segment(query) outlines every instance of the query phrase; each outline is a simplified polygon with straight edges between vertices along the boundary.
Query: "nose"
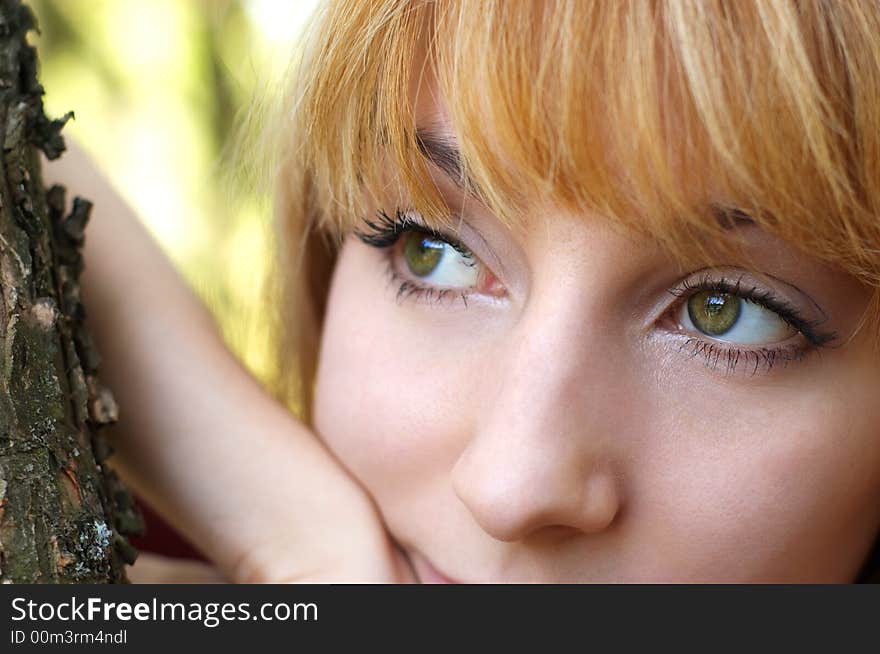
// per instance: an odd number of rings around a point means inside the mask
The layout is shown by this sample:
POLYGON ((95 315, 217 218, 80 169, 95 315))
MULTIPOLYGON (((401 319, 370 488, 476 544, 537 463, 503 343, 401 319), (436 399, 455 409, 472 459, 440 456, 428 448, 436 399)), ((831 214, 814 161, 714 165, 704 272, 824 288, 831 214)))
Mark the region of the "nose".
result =
POLYGON ((548 324, 546 317, 539 328, 521 324, 520 337, 507 342, 503 351, 510 353, 501 363, 499 377, 481 419, 452 469, 452 483, 456 494, 482 529, 493 538, 504 541, 520 541, 550 527, 595 534, 610 528, 620 511, 623 501, 619 471, 614 460, 610 435, 615 431, 610 418, 614 394, 608 391, 607 376, 587 366, 588 346, 571 344, 585 342, 582 329, 578 338, 558 323, 548 324))

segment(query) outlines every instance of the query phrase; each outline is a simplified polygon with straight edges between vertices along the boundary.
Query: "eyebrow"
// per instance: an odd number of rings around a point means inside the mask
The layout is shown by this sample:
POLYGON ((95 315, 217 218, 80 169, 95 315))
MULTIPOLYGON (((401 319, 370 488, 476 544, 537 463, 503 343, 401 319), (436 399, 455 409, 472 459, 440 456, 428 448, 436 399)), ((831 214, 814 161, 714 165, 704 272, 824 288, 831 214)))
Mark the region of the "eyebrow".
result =
POLYGON ((756 224, 755 220, 747 213, 739 208, 713 203, 710 206, 712 214, 719 226, 726 230, 732 230, 738 227, 753 226, 756 224))
POLYGON ((415 137, 420 152, 432 163, 445 173, 448 178, 461 190, 476 198, 480 196, 476 182, 470 177, 464 174, 461 155, 460 151, 452 139, 441 134, 431 128, 417 128, 415 137))
MULTIPOLYGON (((451 138, 439 133, 434 128, 416 128, 416 141, 420 152, 432 163, 445 173, 448 178, 461 190, 478 199, 480 198, 479 188, 473 178, 465 175, 463 170, 461 153, 451 138)), ((738 227, 754 226, 756 222, 748 213, 736 207, 726 206, 719 203, 711 203, 710 208, 713 217, 724 230, 732 230, 738 227)))

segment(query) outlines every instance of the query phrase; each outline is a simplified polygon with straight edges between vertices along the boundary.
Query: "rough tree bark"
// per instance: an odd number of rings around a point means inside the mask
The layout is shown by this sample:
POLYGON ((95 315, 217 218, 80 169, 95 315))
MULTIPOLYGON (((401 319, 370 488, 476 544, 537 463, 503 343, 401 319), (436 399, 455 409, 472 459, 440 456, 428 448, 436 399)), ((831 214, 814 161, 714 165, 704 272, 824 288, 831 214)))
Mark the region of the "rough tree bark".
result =
POLYGON ((111 451, 97 430, 116 419, 117 409, 110 392, 97 381, 99 358, 84 324, 85 312, 79 297, 78 279, 83 266, 80 250, 91 206, 85 199, 74 198, 72 210, 65 216, 65 190, 57 185, 46 191, 41 181, 39 148, 52 160, 65 149, 59 132, 70 115, 52 122, 43 114, 42 89, 36 78, 36 52, 26 41, 26 33, 35 26, 32 12, 18 0, 0 0, 0 218, 0 582, 126 582, 123 562, 132 563, 136 554, 124 535, 139 532, 142 522, 129 494, 111 470, 102 464, 111 451))

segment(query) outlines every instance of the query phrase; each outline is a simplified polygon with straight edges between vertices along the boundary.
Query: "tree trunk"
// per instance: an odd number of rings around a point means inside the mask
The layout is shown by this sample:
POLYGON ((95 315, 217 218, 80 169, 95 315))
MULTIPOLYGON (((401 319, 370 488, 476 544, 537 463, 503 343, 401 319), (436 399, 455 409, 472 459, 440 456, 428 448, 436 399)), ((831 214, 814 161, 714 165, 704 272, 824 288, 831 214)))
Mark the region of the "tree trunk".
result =
POLYGON ((72 210, 66 216, 64 189, 58 185, 46 191, 41 182, 39 148, 52 160, 65 149, 59 132, 70 115, 51 122, 43 115, 42 89, 36 78, 36 51, 26 43, 26 32, 35 25, 31 11, 18 0, 0 0, 0 142, 3 148, 0 169, 0 582, 126 582, 123 563, 133 563, 136 553, 124 535, 139 532, 142 522, 127 491, 109 467, 100 465, 111 453, 97 429, 116 420, 116 407, 111 393, 97 382, 99 358, 83 323, 85 313, 79 298, 78 280, 83 264, 80 251, 91 204, 80 198, 74 199, 72 210))

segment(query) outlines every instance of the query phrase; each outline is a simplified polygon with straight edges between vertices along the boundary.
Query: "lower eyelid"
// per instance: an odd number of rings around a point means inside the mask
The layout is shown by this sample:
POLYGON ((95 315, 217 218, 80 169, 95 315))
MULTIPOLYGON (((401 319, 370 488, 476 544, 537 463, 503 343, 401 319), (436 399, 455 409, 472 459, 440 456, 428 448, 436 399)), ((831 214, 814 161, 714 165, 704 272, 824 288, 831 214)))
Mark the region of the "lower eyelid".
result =
POLYGON ((730 374, 742 372, 749 376, 767 373, 778 367, 786 368, 790 363, 799 362, 812 353, 818 352, 819 348, 812 346, 800 333, 795 336, 799 341, 784 342, 767 346, 749 347, 692 335, 687 333, 679 332, 672 335, 675 352, 689 358, 702 360, 705 366, 724 374, 730 374))
POLYGON ((389 286, 397 285, 398 287, 394 298, 399 304, 408 299, 424 299, 437 304, 461 300, 465 307, 467 307, 467 298, 471 293, 449 288, 440 288, 428 285, 409 279, 397 271, 394 261, 394 247, 386 249, 383 253, 385 261, 385 273, 389 286))

